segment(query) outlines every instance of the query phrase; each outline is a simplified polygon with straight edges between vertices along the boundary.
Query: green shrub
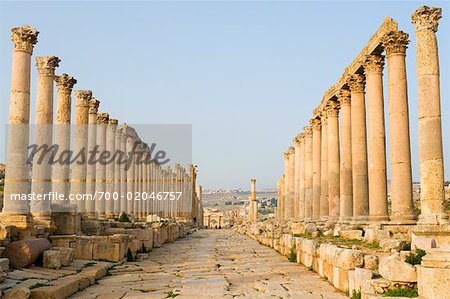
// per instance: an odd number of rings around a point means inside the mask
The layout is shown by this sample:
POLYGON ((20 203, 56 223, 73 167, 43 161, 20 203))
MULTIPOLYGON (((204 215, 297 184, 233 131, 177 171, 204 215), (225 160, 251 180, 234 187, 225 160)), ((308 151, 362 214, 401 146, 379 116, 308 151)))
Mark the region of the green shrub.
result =
POLYGON ((118 219, 119 222, 130 222, 130 220, 128 216, 125 212, 121 212, 118 219))
POLYGON ((422 260, 422 259, 426 254, 425 250, 420 249, 416 249, 416 254, 411 254, 405 258, 405 262, 410 264, 413 265, 420 265, 422 260))
POLYGON ((292 248, 291 246, 290 252, 288 258, 289 261, 292 262, 297 262, 297 255, 296 248, 294 245, 292 248))
POLYGON ((392 288, 383 294, 383 297, 416 297, 418 296, 418 292, 417 289, 401 288, 392 288))
POLYGON ((130 249, 131 248, 128 248, 127 255, 127 262, 134 262, 135 260, 135 258, 132 253, 130 249))
POLYGON ((361 293, 360 291, 356 291, 352 292, 352 293, 350 298, 353 299, 360 299, 362 298, 361 293))

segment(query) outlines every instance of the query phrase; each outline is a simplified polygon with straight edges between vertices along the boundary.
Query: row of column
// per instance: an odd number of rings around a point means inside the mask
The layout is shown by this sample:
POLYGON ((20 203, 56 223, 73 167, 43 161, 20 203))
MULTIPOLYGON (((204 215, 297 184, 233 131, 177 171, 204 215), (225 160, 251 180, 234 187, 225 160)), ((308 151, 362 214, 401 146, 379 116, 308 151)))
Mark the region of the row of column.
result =
POLYGON ((164 167, 152 159, 149 146, 140 140, 136 130, 125 124, 119 126, 117 119, 110 118, 109 113, 98 113, 100 102, 92 96, 92 90, 75 90, 75 123, 71 125, 72 105, 72 91, 77 80, 66 74, 55 76, 55 69, 59 66, 60 60, 57 56, 44 56, 36 57, 37 77, 35 126, 30 126, 30 96, 31 58, 34 46, 37 42, 38 31, 28 26, 12 28, 12 39, 14 46, 12 62, 11 87, 4 198, 1 223, 14 225, 30 233, 33 223, 51 229, 53 213, 76 213, 92 219, 116 219, 122 211, 136 220, 145 220, 147 216, 152 215, 167 218, 202 219, 201 187, 196 185, 196 170, 193 164, 185 168, 178 164, 173 167, 164 167), (56 83, 57 93, 56 110, 53 106, 54 83, 56 83), (35 144, 29 145, 30 133, 35 144))
MULTIPOLYGON (((413 204, 408 101, 405 56, 409 41, 408 34, 401 31, 390 31, 380 38, 380 48, 386 52, 388 83, 389 155, 390 167, 390 192, 389 196, 386 166, 386 135, 382 76, 385 58, 380 52, 367 55, 361 63, 360 72, 348 76, 345 86, 334 95, 294 140, 294 147, 290 147, 284 154, 285 171, 278 183, 279 204, 276 216, 280 219, 320 220, 364 223, 390 220, 393 224, 413 224, 416 220, 413 204)), ((421 212, 419 224, 447 224, 448 218, 444 210, 444 176, 440 104, 439 67, 436 34, 442 9, 423 6, 414 12, 411 18, 416 30, 417 50, 420 172, 421 194, 421 212)))

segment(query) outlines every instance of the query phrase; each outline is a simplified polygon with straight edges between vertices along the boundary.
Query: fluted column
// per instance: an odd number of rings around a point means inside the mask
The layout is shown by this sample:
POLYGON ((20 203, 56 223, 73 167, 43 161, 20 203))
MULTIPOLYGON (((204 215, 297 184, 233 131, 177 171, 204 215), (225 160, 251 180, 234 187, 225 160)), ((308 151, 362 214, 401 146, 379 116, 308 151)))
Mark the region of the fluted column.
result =
MULTIPOLYGON (((127 201, 127 214, 131 216, 134 214, 134 209, 135 189, 134 185, 135 179, 135 159, 136 153, 135 144, 135 140, 129 136, 126 128, 124 131, 127 135, 127 151, 128 167, 126 171, 127 179, 127 192, 128 196, 127 201)), ((128 128, 130 127, 125 127, 128 128)))
POLYGON ((419 224, 441 224, 448 223, 448 217, 444 207, 445 198, 444 185, 444 171, 440 96, 440 76, 438 50, 436 35, 438 28, 438 23, 442 15, 442 9, 433 7, 422 6, 413 13, 411 20, 415 27, 417 51, 418 99, 419 127, 419 147, 420 169, 421 195, 421 212, 419 219, 419 224))
MULTIPOLYGON (((42 146, 50 147, 52 144, 53 105, 54 91, 54 78, 55 68, 59 66, 59 57, 51 56, 36 57, 36 64, 38 73, 36 94, 35 137, 35 145, 39 147, 42 146)), ((42 155, 42 162, 39 163, 40 155, 35 156, 33 160, 32 175, 32 194, 48 194, 51 190, 51 173, 50 154, 42 155)), ((35 200, 30 203, 30 209, 35 221, 47 226, 48 229, 51 224, 51 202, 48 200, 35 200)))
POLYGON ((390 131, 389 137, 390 145, 391 199, 391 221, 400 224, 413 222, 415 217, 413 211, 412 184, 409 119, 407 87, 406 67, 405 60, 407 46, 409 42, 408 38, 408 34, 400 31, 392 31, 382 37, 382 41, 386 52, 388 64, 388 104, 390 131))
POLYGON ((28 194, 30 190, 29 176, 27 167, 29 135, 30 97, 30 85, 31 57, 34 46, 37 42, 38 31, 33 28, 27 26, 12 28, 12 40, 14 45, 12 61, 11 84, 8 135, 6 154, 6 160, 3 213, 0 217, 0 222, 5 225, 16 225, 25 236, 30 234, 31 223, 30 210, 28 201, 18 200, 13 199, 14 194, 28 194))
POLYGON ((300 141, 299 136, 297 136, 293 139, 294 147, 294 219, 299 219, 299 211, 300 191, 300 165, 301 161, 300 150, 300 141))
POLYGON ((251 191, 249 211, 249 221, 251 222, 255 222, 257 219, 257 208, 256 193, 256 189, 255 185, 256 183, 256 179, 252 178, 251 181, 251 191))
POLYGON ((312 128, 309 126, 304 127, 305 135, 305 220, 310 221, 313 216, 313 137, 312 128))
POLYGON ((134 218, 135 220, 139 220, 141 216, 141 203, 142 181, 142 165, 140 161, 141 160, 142 150, 142 141, 138 139, 137 144, 135 158, 135 169, 134 192, 134 201, 133 206, 134 214, 133 212, 134 218))
POLYGON ((327 113, 326 108, 321 114, 321 121, 322 125, 321 136, 321 160, 320 181, 321 179, 320 188, 320 220, 327 220, 329 215, 328 188, 329 181, 328 174, 328 124, 327 113))
MULTIPOLYGON (((72 103, 71 95, 73 86, 77 83, 77 80, 65 73, 60 76, 55 76, 55 80, 57 88, 57 103, 55 128, 54 137, 54 143, 59 147, 58 152, 59 154, 70 151, 70 135, 71 127, 70 129, 71 117, 71 101, 72 103)), ((66 162, 64 163, 57 163, 53 165, 52 172, 52 190, 61 196, 64 195, 64 200, 57 203, 63 205, 58 207, 58 212, 62 211, 66 211, 67 207, 70 203, 68 199, 70 188, 69 180, 70 174, 70 164, 66 162)))
POLYGON ((312 215, 313 219, 318 220, 320 216, 320 205, 321 185, 320 187, 321 181, 321 123, 320 119, 311 119, 310 123, 312 127, 312 152, 313 158, 312 156, 313 162, 313 200, 312 205, 313 213, 312 215))
POLYGON ((288 212, 288 218, 293 220, 294 216, 295 203, 294 191, 295 177, 294 173, 295 163, 295 151, 294 147, 291 146, 289 149, 289 197, 290 201, 289 206, 290 208, 288 212))
POLYGON ((121 144, 121 131, 119 127, 117 127, 114 133, 115 143, 115 147, 117 155, 114 164, 114 193, 115 191, 114 198, 114 218, 118 218, 118 217, 122 211, 122 197, 121 199, 122 191, 122 166, 121 162, 124 160, 123 155, 124 151, 122 151, 121 144))
MULTIPOLYGON (((98 219, 106 219, 106 203, 105 199, 106 185, 106 167, 104 163, 98 162, 96 165, 96 182, 95 186, 97 194, 96 203, 96 212, 98 216, 98 219)), ((99 161, 106 151, 106 136, 107 128, 109 121, 109 113, 97 113, 97 142, 98 150, 97 161, 99 161)))
MULTIPOLYGON (((86 194, 92 198, 87 199, 85 206, 87 214, 89 218, 96 218, 96 202, 94 197, 96 188, 95 189, 96 181, 96 163, 93 161, 88 161, 86 173, 86 194)), ((97 114, 100 102, 93 97, 89 102, 89 115, 88 138, 88 146, 89 156, 91 156, 91 153, 97 150, 96 143, 97 145, 97 114)))
POLYGON ((351 132, 352 154, 352 168, 353 190, 353 221, 367 221, 369 213, 368 188, 367 146, 366 125, 365 98, 364 94, 365 80, 365 76, 358 74, 354 74, 349 77, 348 83, 351 93, 351 132))
POLYGON ((339 103, 335 101, 329 101, 326 111, 327 115, 328 135, 327 133, 328 147, 328 168, 328 176, 327 180, 328 186, 328 198, 329 220, 335 222, 339 219, 340 213, 340 162, 339 139, 339 124, 338 120, 339 108, 339 103))
POLYGON ((298 136, 298 137, 300 141, 300 163, 299 188, 300 192, 299 197, 299 219, 303 221, 305 218, 305 163, 306 165, 305 156, 305 134, 301 132, 298 136))
POLYGON ((339 222, 349 222, 353 216, 353 190, 352 167, 352 151, 351 112, 351 96, 350 91, 342 89, 338 91, 337 96, 339 99, 341 109, 340 124, 340 187, 340 193, 339 222))
POLYGON ((119 166, 120 170, 120 212, 128 213, 127 206, 128 199, 127 180, 127 172, 128 166, 127 162, 128 158, 127 153, 127 136, 125 131, 122 126, 118 131, 119 132, 120 146, 121 157, 122 161, 119 166))
MULTIPOLYGON (((105 200, 106 208, 105 215, 107 219, 114 219, 114 207, 115 197, 114 193, 116 192, 115 187, 115 161, 110 159, 105 163, 106 172, 105 170, 106 178, 106 187, 105 200)), ((106 152, 114 156, 116 149, 116 131, 118 120, 116 119, 109 119, 106 129, 106 152)))
POLYGON ((384 56, 378 55, 368 55, 365 59, 364 64, 364 68, 366 76, 366 96, 368 139, 367 143, 368 159, 369 198, 369 221, 379 221, 388 220, 387 199, 386 153, 385 135, 383 85, 382 73, 384 64, 384 56))
MULTIPOLYGON (((76 100, 75 107, 74 143, 73 148, 76 155, 79 153, 84 153, 84 158, 88 157, 88 151, 87 153, 88 143, 89 110, 89 102, 92 97, 92 91, 88 90, 75 90, 75 96, 76 100)), ((71 181, 70 179, 71 187, 71 193, 76 197, 77 212, 84 214, 86 211, 84 194, 86 194, 87 161, 83 159, 83 156, 79 156, 76 162, 72 164, 71 181)))
POLYGON ((291 203, 289 191, 290 189, 289 184, 290 186, 290 174, 289 167, 290 169, 289 156, 289 148, 288 150, 284 152, 284 174, 285 178, 284 191, 283 204, 284 202, 283 209, 283 216, 285 220, 289 219, 289 213, 290 213, 289 209, 293 209, 292 208, 290 204, 291 203))

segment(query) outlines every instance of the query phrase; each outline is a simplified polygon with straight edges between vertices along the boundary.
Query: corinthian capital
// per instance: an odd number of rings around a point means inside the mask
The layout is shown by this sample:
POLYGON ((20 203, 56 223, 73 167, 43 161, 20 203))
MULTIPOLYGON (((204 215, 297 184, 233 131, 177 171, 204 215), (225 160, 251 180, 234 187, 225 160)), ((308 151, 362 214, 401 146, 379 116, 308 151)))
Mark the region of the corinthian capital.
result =
POLYGON ((295 148, 292 146, 291 145, 288 149, 289 153, 289 155, 293 155, 295 152, 295 148))
POLYGON ((309 137, 312 136, 312 127, 310 126, 306 126, 305 125, 304 130, 305 137, 309 137))
POLYGON ((19 51, 23 51, 27 52, 31 54, 33 52, 33 48, 34 46, 37 42, 37 37, 39 33, 37 30, 27 25, 25 25, 25 26, 13 28, 11 30, 12 34, 11 39, 14 44, 14 49, 19 51))
POLYGON ((347 79, 347 83, 349 86, 351 92, 364 92, 365 84, 365 76, 360 74, 351 74, 353 75, 349 75, 347 79))
POLYGON ((427 30, 431 30, 437 33, 438 27, 438 23, 442 16, 442 10, 441 8, 422 6, 412 14, 411 19, 412 24, 414 24, 416 32, 417 31, 427 30))
POLYGON ((89 100, 89 114, 96 114, 98 113, 98 109, 99 107, 100 101, 96 100, 98 99, 92 98, 93 99, 89 100))
POLYGON ((341 105, 349 105, 351 102, 351 94, 349 90, 344 89, 340 89, 336 94, 337 98, 338 98, 341 105))
POLYGON ((109 124, 112 125, 117 125, 118 123, 118 119, 111 119, 113 118, 109 119, 109 124))
POLYGON ((321 124, 322 124, 320 119, 318 118, 313 118, 315 119, 311 119, 309 122, 313 130, 319 130, 321 128, 321 124))
POLYGON ((328 106, 327 112, 329 117, 336 117, 338 116, 340 107, 339 102, 335 101, 329 101, 327 106, 328 106))
POLYGON ((383 71, 384 63, 384 56, 382 55, 367 55, 365 58, 363 63, 366 74, 369 73, 380 73, 383 71))
POLYGON ((108 124, 109 122, 109 114, 107 113, 98 113, 97 116, 97 124, 108 124))
POLYGON ((56 67, 58 67, 61 60, 58 57, 54 56, 39 56, 37 57, 36 58, 36 65, 39 76, 40 75, 53 77, 56 67))
POLYGON ((76 90, 75 93, 76 102, 76 106, 83 107, 90 107, 90 101, 92 97, 92 91, 90 90, 76 90))
POLYGON ((405 54, 406 52, 407 47, 409 43, 409 35, 406 33, 402 31, 390 31, 383 36, 381 37, 381 41, 385 49, 386 53, 388 56, 392 54, 405 54))
POLYGON ((77 83, 77 80, 65 73, 64 73, 60 76, 55 76, 55 80, 58 90, 58 92, 69 93, 69 95, 72 91, 73 86, 77 83))

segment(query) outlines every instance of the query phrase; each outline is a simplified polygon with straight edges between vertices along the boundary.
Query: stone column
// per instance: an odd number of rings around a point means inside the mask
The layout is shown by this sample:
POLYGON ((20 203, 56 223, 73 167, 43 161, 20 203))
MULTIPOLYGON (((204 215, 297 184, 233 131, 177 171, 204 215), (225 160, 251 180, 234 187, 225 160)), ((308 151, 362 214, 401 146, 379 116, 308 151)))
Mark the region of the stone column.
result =
POLYGON ((351 96, 349 91, 343 89, 338 91, 337 96, 338 97, 341 109, 340 124, 340 170, 339 183, 340 194, 339 217, 339 222, 349 222, 353 215, 353 190, 352 167, 352 146, 351 139, 352 141, 351 126, 351 96))
MULTIPOLYGON (((96 182, 95 186, 97 194, 96 203, 96 212, 98 216, 98 219, 106 219, 106 205, 105 194, 107 190, 106 187, 106 165, 100 161, 96 165, 96 182)), ((109 113, 98 113, 97 116, 97 141, 98 151, 97 160, 103 160, 102 158, 106 150, 106 136, 107 128, 109 121, 109 113)))
POLYGON ((84 193, 85 195, 86 193, 87 162, 83 157, 88 158, 88 151, 87 153, 88 143, 89 110, 89 102, 92 97, 92 91, 88 90, 76 90, 75 95, 76 100, 75 109, 74 143, 73 148, 75 156, 81 153, 83 154, 78 157, 77 162, 72 164, 71 183, 71 192, 75 197, 77 207, 77 211, 83 215, 86 213, 84 193))
MULTIPOLYGON (((96 218, 96 202, 94 197, 95 193, 96 177, 96 164, 89 159, 87 164, 86 177, 86 194, 90 196, 90 198, 86 200, 85 206, 88 218, 96 218)), ((89 157, 96 158, 94 153, 97 149, 96 145, 97 143, 97 114, 100 102, 94 98, 89 101, 89 115, 88 138, 88 147, 89 157)))
POLYGON ((289 219, 293 219, 294 217, 295 201, 294 192, 295 176, 294 172, 295 166, 295 151, 294 147, 291 146, 289 149, 289 180, 290 178, 289 185, 289 191, 290 205, 288 205, 292 208, 288 211, 288 215, 289 219))
POLYGON ((255 189, 256 179, 252 178, 251 181, 251 195, 249 209, 249 221, 251 222, 255 222, 257 219, 257 210, 256 191, 255 189))
POLYGON ((328 124, 327 113, 326 108, 321 114, 322 129, 321 140, 321 164, 320 177, 321 181, 320 186, 320 220, 326 221, 329 215, 328 188, 329 181, 328 174, 328 129, 328 124))
MULTIPOLYGON (((60 76, 55 76, 55 80, 57 88, 57 103, 55 129, 54 144, 59 147, 58 152, 59 156, 62 153, 70 150, 70 135, 71 127, 70 129, 71 117, 71 95, 73 86, 77 83, 77 80, 65 73, 60 76)), ((57 163, 53 165, 52 172, 52 190, 60 196, 64 196, 64 201, 58 200, 58 212, 66 211, 70 203, 68 199, 70 190, 69 178, 70 176, 70 166, 68 162, 63 163, 57 163)))
POLYGON ((283 201, 282 199, 284 195, 283 193, 284 187, 284 180, 283 176, 278 180, 277 185, 277 205, 276 216, 279 220, 283 219, 283 201))
POLYGON ((335 101, 329 101, 328 106, 325 112, 326 112, 328 119, 328 132, 327 136, 328 144, 328 176, 327 180, 328 186, 328 201, 329 219, 331 222, 335 222, 339 220, 340 212, 340 165, 339 136, 339 126, 338 122, 339 107, 339 103, 335 101))
POLYGON ((290 174, 289 167, 290 169, 289 156, 289 148, 288 150, 284 152, 284 174, 285 178, 283 204, 283 216, 286 220, 290 218, 289 215, 290 212, 289 209, 293 210, 292 209, 290 195, 289 193, 290 187, 289 188, 290 182, 290 174))
POLYGON ((445 211, 444 204, 445 200, 444 183, 444 172, 440 97, 440 77, 437 39, 435 34, 438 29, 438 22, 442 16, 442 9, 432 7, 422 6, 413 13, 411 20, 415 27, 416 36, 417 52, 418 98, 419 126, 419 146, 420 168, 421 194, 421 214, 419 217, 419 224, 441 224, 448 223, 448 216, 445 211))
POLYGON ((123 153, 121 146, 121 132, 119 127, 117 127, 114 133, 115 137, 115 147, 117 155, 114 164, 114 193, 115 191, 114 198, 114 217, 117 218, 120 214, 122 207, 122 201, 121 197, 122 193, 121 187, 122 183, 122 166, 121 161, 123 160, 123 156, 120 154, 123 153))
POLYGON ((117 131, 119 132, 120 146, 120 150, 123 156, 121 157, 122 161, 119 166, 120 170, 120 212, 118 213, 123 212, 128 213, 127 208, 127 201, 128 196, 127 183, 127 162, 126 164, 127 158, 127 137, 125 132, 124 131, 123 127, 122 127, 117 131))
POLYGON ((358 74, 354 74, 349 77, 348 84, 351 91, 351 132, 352 154, 352 168, 353 190, 353 221, 368 221, 369 210, 368 191, 368 178, 367 155, 366 119, 364 90, 365 84, 365 76, 358 74))
MULTIPOLYGON (((114 162, 111 157, 106 163, 106 191, 105 196, 106 210, 105 215, 107 219, 114 219, 115 214, 114 211, 114 207, 115 197, 114 193, 116 192, 115 185, 115 160, 114 162)), ((112 158, 116 150, 115 146, 116 144, 116 132, 118 121, 117 119, 109 119, 106 130, 106 152, 111 154, 112 158)))
POLYGON ((388 220, 387 197, 386 155, 384 115, 383 83, 382 74, 384 63, 384 56, 378 55, 368 55, 365 59, 364 64, 364 68, 366 76, 366 95, 367 117, 368 139, 367 150, 368 148, 368 168, 369 190, 369 220, 373 222, 388 220))
POLYGON ((306 164, 305 155, 305 133, 301 133, 297 136, 299 136, 300 144, 300 169, 299 182, 300 180, 299 187, 300 192, 299 197, 299 220, 303 221, 305 218, 305 162, 306 164))
POLYGON ((313 158, 312 156, 313 162, 313 200, 312 204, 313 214, 312 216, 314 220, 319 220, 320 216, 320 211, 321 179, 321 123, 320 119, 311 119, 310 123, 312 127, 312 152, 313 158))
POLYGON ((135 181, 135 155, 136 157, 135 148, 135 142, 134 138, 131 138, 128 130, 124 130, 127 135, 127 143, 128 141, 127 150, 128 168, 126 172, 127 178, 127 212, 130 217, 134 214, 134 209, 135 189, 134 185, 135 181))
MULTIPOLYGON (((52 143, 53 107, 53 92, 55 68, 59 66, 59 57, 51 56, 36 57, 36 63, 38 74, 36 95, 35 138, 35 143, 37 147, 44 146, 50 147, 52 143)), ((41 155, 33 157, 32 178, 32 194, 48 194, 51 190, 51 173, 50 154, 42 155, 42 161, 39 162, 41 155)), ((30 208, 34 222, 38 222, 48 229, 51 228, 51 202, 48 200, 33 200, 30 204, 30 208)))
POLYGON ((300 165, 301 161, 300 152, 300 139, 298 135, 293 139, 294 147, 294 200, 294 219, 299 219, 299 211, 300 191, 300 165))
POLYGON ((313 135, 312 128, 309 126, 304 127, 305 135, 305 220, 310 221, 313 216, 313 135))
POLYGON ((134 194, 134 199, 133 206, 134 214, 133 212, 134 218, 135 220, 139 220, 141 215, 140 216, 141 210, 140 206, 141 198, 141 194, 142 190, 141 188, 142 176, 141 161, 140 163, 142 152, 142 141, 140 140, 136 140, 137 144, 135 156, 135 167, 134 194))
POLYGON ((407 44, 409 43, 408 34, 400 31, 392 31, 382 37, 382 42, 386 52, 388 64, 388 106, 389 116, 390 130, 389 138, 390 144, 391 198, 391 221, 400 224, 413 222, 415 217, 413 211, 412 182, 409 125, 408 99, 407 90, 407 83, 405 59, 407 44))

